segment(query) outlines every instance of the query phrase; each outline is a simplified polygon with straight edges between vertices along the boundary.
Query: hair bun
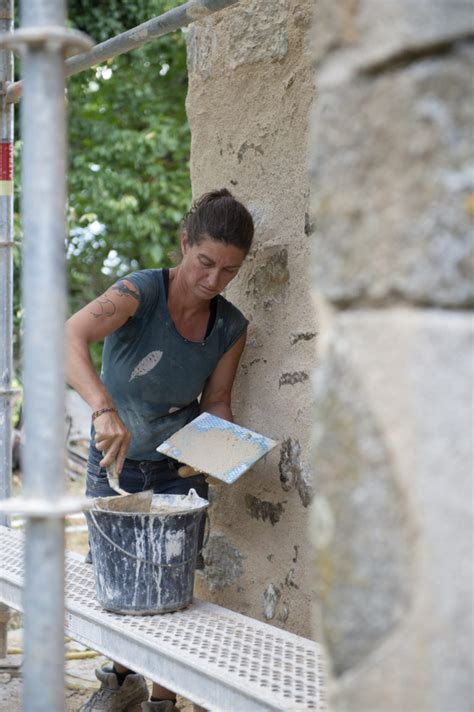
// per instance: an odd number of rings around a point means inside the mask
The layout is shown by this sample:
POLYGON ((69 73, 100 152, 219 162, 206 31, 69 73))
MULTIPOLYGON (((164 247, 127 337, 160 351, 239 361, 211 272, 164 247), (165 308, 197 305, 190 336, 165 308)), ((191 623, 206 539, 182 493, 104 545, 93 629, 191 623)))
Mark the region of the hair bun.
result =
POLYGON ((225 188, 220 188, 222 189, 216 190, 211 192, 212 198, 215 199, 223 197, 230 197, 232 198, 233 196, 229 190, 225 188))
POLYGON ((232 194, 229 190, 225 188, 221 188, 221 189, 210 191, 201 196, 196 202, 195 205, 198 206, 205 205, 222 198, 233 198, 232 194))

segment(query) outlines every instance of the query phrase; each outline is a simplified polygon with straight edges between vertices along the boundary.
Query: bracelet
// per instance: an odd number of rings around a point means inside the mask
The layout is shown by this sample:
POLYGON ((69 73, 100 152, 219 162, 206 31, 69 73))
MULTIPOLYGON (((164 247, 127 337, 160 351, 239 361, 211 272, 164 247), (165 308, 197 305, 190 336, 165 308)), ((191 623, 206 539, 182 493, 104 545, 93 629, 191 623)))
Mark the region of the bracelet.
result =
POLYGON ((96 418, 105 413, 110 412, 117 412, 117 409, 114 407, 106 407, 101 409, 100 409, 93 412, 91 418, 92 418, 92 422, 94 422, 96 418))

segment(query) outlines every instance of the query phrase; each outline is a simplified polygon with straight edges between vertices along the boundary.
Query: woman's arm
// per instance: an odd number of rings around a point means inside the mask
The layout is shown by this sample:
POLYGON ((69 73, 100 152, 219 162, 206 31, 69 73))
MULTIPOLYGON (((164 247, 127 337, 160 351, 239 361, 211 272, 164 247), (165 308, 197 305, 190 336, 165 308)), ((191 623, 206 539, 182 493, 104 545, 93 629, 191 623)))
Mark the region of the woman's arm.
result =
MULTIPOLYGON (((75 389, 94 411, 114 406, 112 399, 95 370, 90 356, 89 343, 102 340, 122 326, 136 311, 139 305, 139 294, 135 286, 126 280, 121 280, 115 284, 102 295, 72 316, 66 323, 66 381, 75 389)), ((97 449, 107 454, 100 463, 106 468, 115 461, 117 473, 121 471, 131 437, 117 413, 112 411, 100 415, 95 421, 97 449)))
POLYGON ((246 343, 247 331, 246 330, 234 345, 222 356, 213 372, 207 381, 201 397, 200 406, 200 412, 209 412, 226 420, 233 422, 233 415, 231 409, 231 398, 232 388, 240 358, 246 343))

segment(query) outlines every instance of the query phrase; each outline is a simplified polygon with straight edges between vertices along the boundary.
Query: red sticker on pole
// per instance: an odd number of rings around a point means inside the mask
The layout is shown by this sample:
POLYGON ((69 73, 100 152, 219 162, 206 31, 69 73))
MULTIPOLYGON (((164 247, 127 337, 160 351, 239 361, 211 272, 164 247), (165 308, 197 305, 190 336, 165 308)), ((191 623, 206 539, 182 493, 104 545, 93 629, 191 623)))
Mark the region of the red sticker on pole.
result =
POLYGON ((13 142, 6 140, 0 140, 0 196, 5 196, 13 194, 13 142))

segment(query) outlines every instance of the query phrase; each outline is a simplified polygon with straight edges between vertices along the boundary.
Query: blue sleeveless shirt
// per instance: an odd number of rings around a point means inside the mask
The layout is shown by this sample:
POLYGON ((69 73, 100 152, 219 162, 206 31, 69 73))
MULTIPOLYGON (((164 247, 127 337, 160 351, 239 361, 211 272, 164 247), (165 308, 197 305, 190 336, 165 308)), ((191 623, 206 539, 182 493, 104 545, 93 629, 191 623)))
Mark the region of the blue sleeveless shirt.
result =
POLYGON ((104 340, 101 379, 111 395, 120 416, 133 436, 126 457, 137 460, 159 460, 166 457, 156 451, 157 446, 199 414, 198 398, 221 357, 236 343, 249 323, 239 310, 222 296, 218 295, 213 327, 202 341, 196 342, 184 338, 177 330, 169 315, 163 269, 146 269, 124 277, 137 288, 140 298, 139 306, 134 316, 104 340))

